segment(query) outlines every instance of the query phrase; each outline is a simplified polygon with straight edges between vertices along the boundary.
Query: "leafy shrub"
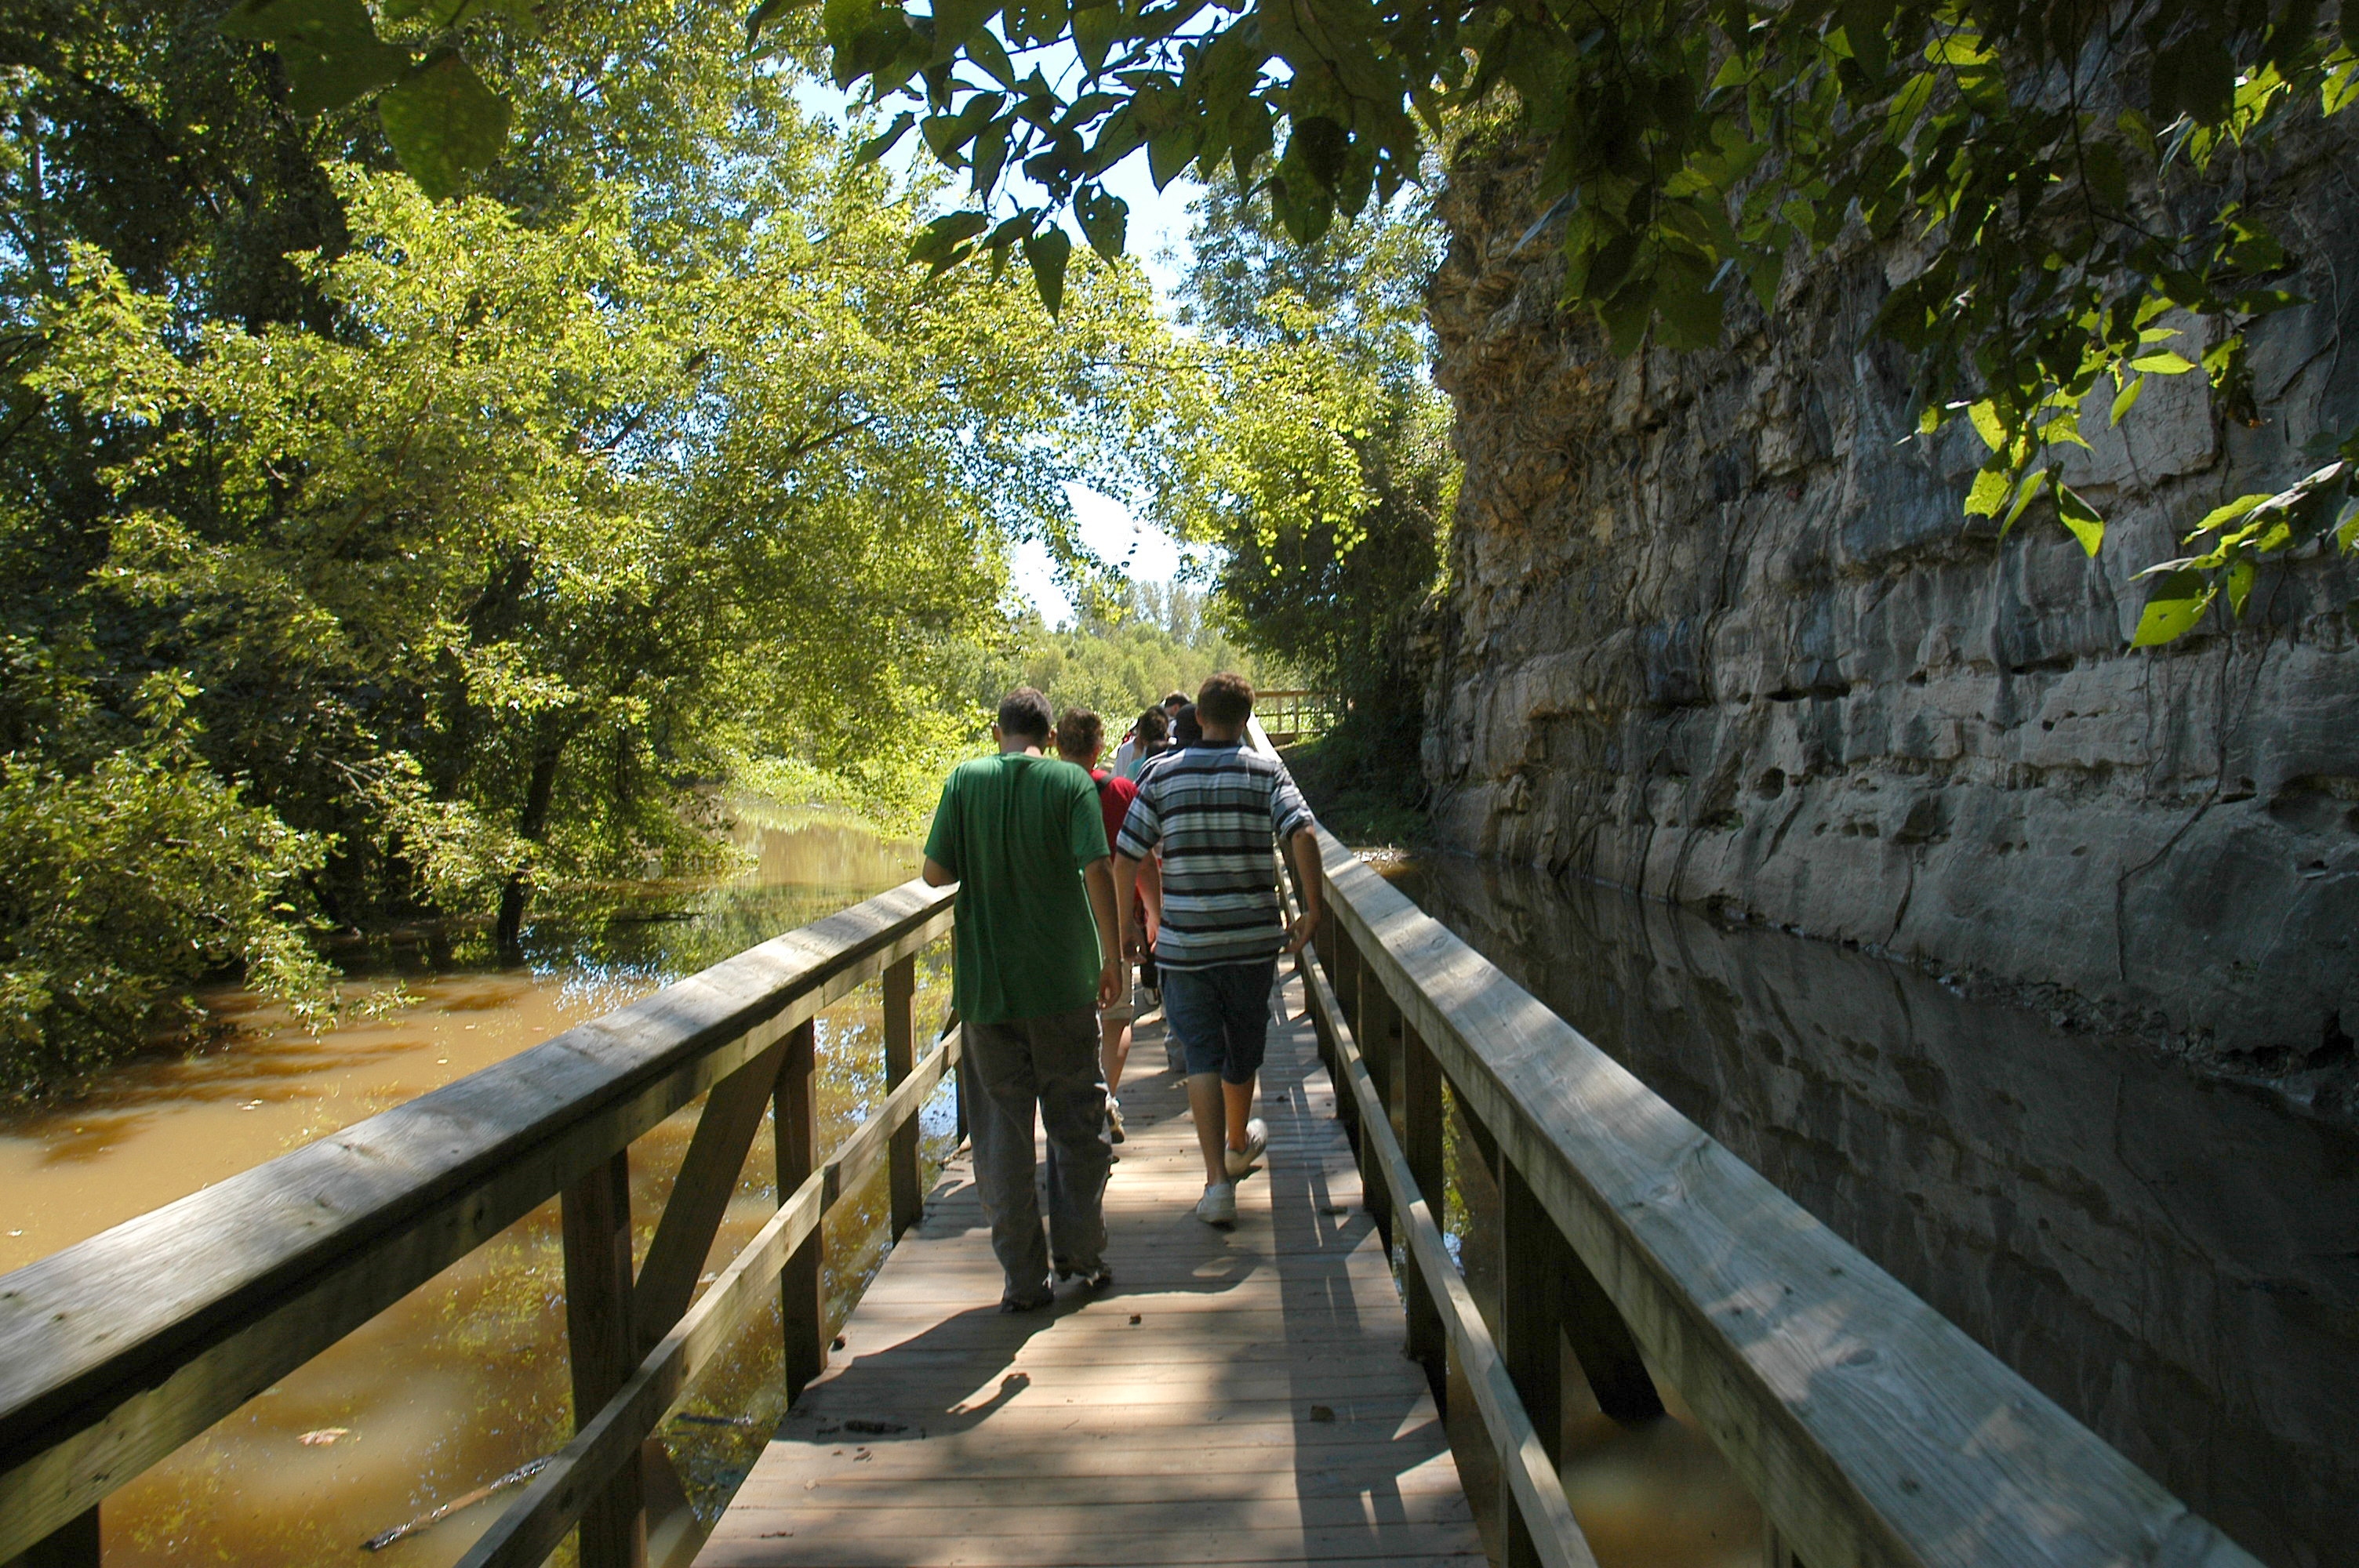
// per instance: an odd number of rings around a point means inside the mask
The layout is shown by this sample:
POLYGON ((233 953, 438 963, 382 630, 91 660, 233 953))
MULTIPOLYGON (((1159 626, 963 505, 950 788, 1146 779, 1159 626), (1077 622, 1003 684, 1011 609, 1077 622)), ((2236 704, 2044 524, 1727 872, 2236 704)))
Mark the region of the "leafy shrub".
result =
POLYGON ((192 993, 198 983, 242 970, 247 984, 312 1016, 328 1003, 331 972, 304 937, 290 884, 322 862, 322 841, 292 829, 211 770, 192 748, 196 728, 185 710, 191 690, 178 676, 155 675, 140 687, 136 738, 80 767, 62 761, 58 749, 0 754, 0 842, 8 846, 5 880, 0 880, 0 1098, 20 1101, 92 1072, 201 1016, 192 993))

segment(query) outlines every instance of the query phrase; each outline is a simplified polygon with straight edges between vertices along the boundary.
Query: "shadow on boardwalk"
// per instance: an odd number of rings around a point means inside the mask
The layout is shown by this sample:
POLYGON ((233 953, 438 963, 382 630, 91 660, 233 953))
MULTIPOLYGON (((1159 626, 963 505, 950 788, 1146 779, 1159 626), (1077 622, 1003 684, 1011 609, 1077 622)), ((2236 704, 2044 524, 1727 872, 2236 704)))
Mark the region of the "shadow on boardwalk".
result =
POLYGON ((1143 1027, 1123 1097, 1130 1131, 1106 1195, 1113 1291, 1089 1299, 1069 1285, 1054 1309, 1012 1317, 996 1312, 1000 1279, 963 1158, 949 1168, 929 1200, 925 1221, 897 1248, 844 1330, 844 1349, 782 1426, 697 1561, 711 1565, 797 1564, 859 1568, 1358 1562, 1481 1568, 1481 1547, 1421 1371, 1402 1357, 1400 1303, 1333 1111, 1332 1092, 1289 986, 1286 1022, 1275 1026, 1262 1089, 1272 1143, 1261 1171, 1240 1184, 1240 1223, 1224 1234, 1192 1218, 1202 1174, 1180 1081, 1164 1066, 1159 1027, 1143 1027))

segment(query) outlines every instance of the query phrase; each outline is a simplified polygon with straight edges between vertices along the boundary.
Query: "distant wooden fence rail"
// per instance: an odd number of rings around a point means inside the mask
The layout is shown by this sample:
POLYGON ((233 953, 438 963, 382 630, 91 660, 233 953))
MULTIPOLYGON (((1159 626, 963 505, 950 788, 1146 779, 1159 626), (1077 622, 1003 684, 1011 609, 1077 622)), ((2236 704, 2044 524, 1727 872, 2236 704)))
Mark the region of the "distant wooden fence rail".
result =
POLYGON ((828 1344, 821 1270, 823 1218, 885 1165, 895 1238, 920 1217, 918 1111, 962 1054, 953 1025, 918 1060, 914 1012, 916 955, 951 930, 952 893, 914 881, 761 945, 484 1070, 0 1277, 0 1563, 80 1565, 99 1561, 101 1499, 549 1199, 559 1195, 576 1435, 462 1561, 469 1568, 539 1563, 578 1523, 582 1568, 622 1568, 644 1553, 640 1444, 776 1282, 783 1296, 785 1379, 790 1400, 825 1366, 828 1344), (883 1106, 830 1156, 817 1151, 814 1017, 866 980, 882 978, 887 1095, 883 1106), (633 1275, 627 1152, 632 1141, 710 1091, 644 1260, 633 1275), (700 1298, 695 1288, 766 1106, 774 1109, 779 1209, 700 1298))
POLYGON ((1764 1506, 1768 1568, 1850 1568, 1854 1564, 2257 1568, 2248 1554, 1691 1122, 1322 831, 1323 924, 1297 966, 1383 1234, 1402 1246, 1408 1346, 1440 1388, 1453 1362, 1471 1390, 1500 1465, 1507 1568, 1582 1568, 1594 1563, 1558 1483, 1563 1422, 1560 1357, 1571 1350, 1606 1414, 1627 1422, 1661 1414, 1654 1373, 1672 1386, 1764 1506), (1431 1209, 1443 1187, 1444 1085, 1462 1113, 1502 1195, 1495 1341, 1476 1312, 1431 1209))
POLYGON ((1254 707, 1256 718, 1272 744, 1283 745, 1325 734, 1339 721, 1345 708, 1342 697, 1332 693, 1301 689, 1271 689, 1256 692, 1254 707))

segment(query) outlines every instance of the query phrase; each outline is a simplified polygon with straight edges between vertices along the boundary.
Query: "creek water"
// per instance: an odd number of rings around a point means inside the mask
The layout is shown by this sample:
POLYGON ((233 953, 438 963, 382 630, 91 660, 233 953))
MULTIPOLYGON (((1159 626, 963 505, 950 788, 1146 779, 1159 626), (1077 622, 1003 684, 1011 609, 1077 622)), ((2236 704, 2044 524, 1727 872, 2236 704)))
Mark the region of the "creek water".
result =
MULTIPOLYGON (((469 968, 460 955, 411 952, 363 984, 399 979, 408 999, 381 1017, 312 1034, 234 992, 212 999, 236 1024, 229 1041, 194 1056, 131 1065, 79 1102, 0 1125, 0 1271, 14 1268, 522 1050, 718 959, 903 881, 917 871, 919 850, 844 824, 789 818, 740 825, 751 864, 719 883, 636 888, 537 921, 520 969, 469 968)), ((109 1564, 233 1563, 268 1568, 365 1562, 429 1568, 454 1562, 500 1511, 496 1503, 474 1507, 372 1556, 358 1544, 561 1446, 571 1429, 557 1206, 551 1201, 112 1496, 101 1512, 109 1564)), ((776 1309, 748 1324, 733 1352, 662 1430, 648 1487, 657 1510, 682 1492, 710 1517, 782 1414, 776 1309)), ((873 985, 821 1017, 818 1030, 821 1146, 839 1141, 883 1095, 881 1018, 873 985)), ((883 1255, 886 1200, 881 1176, 829 1224, 826 1274, 838 1321, 883 1255)), ((640 1139, 631 1151, 634 1228, 642 1257, 693 1128, 694 1105, 640 1139)), ((732 1257, 776 1206, 773 1157, 766 1124, 723 1225, 714 1258, 732 1257)), ((919 964, 919 1018, 938 1017, 947 1000, 947 957, 937 953, 919 964)), ((951 1110, 939 1100, 925 1119, 929 1153, 947 1152, 951 1110)))
MULTIPOLYGON (((1616 891, 1475 861, 1432 856, 1391 870, 1404 892, 1686 1114, 2264 1562, 2284 1568, 2359 1563, 2359 1137, 2263 1091, 2206 1078, 2136 1046, 2064 1033, 2022 1010, 1963 999, 1917 970, 1829 945, 1710 919, 1616 891)), ((1603 1565, 1742 1562, 1728 1544, 1759 1530, 1742 1491, 1693 1426, 1677 1421, 1623 1433, 1590 1403, 1569 1432, 1567 1489, 1603 1565)), ((1453 1221, 1475 1292, 1496 1238, 1480 1161, 1457 1158, 1453 1221)))

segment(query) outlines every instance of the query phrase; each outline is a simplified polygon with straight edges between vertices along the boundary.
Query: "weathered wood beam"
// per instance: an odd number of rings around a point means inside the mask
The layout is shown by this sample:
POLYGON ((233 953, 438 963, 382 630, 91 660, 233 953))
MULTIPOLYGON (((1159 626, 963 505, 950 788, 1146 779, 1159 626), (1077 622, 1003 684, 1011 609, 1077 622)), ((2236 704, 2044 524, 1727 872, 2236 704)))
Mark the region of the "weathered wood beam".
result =
MULTIPOLYGON (((577 1433, 601 1410, 629 1376, 638 1356, 633 1324, 633 1249, 628 1152, 624 1149, 565 1190, 560 1206, 570 1368, 577 1433)), ((647 1557, 639 1457, 636 1450, 588 1498, 580 1519, 580 1560, 583 1568, 643 1568, 647 1557)))
MULTIPOLYGON (((916 1022, 915 1014, 916 959, 910 957, 886 968, 882 978, 886 1076, 888 1092, 904 1082, 914 1067, 916 1022)), ((919 1126, 913 1118, 895 1132, 888 1162, 890 1237, 896 1241, 921 1218, 924 1194, 919 1174, 919 1126)))
MULTIPOLYGON (((828 1349, 823 1270, 824 1231, 814 1227, 788 1260, 780 1274, 785 1387, 789 1405, 825 1368, 828 1349)), ((773 1119, 777 1189, 782 1199, 797 1191, 818 1167, 815 1083, 815 1028, 808 1022, 788 1037, 775 1087, 773 1119)))
POLYGON ((746 1156, 768 1103, 786 1045, 775 1044, 711 1090, 639 1271, 634 1292, 635 1356, 662 1338, 688 1308, 721 1223, 742 1176, 746 1156))
POLYGON ((810 1172, 668 1335, 643 1357, 616 1391, 461 1561, 460 1568, 537 1568, 558 1546, 609 1476, 628 1463, 692 1380, 729 1347, 737 1330, 762 1303, 794 1253, 821 1230, 835 1195, 855 1191, 886 1158, 891 1134, 914 1119, 961 1051, 954 1033, 934 1049, 821 1167, 810 1172))

